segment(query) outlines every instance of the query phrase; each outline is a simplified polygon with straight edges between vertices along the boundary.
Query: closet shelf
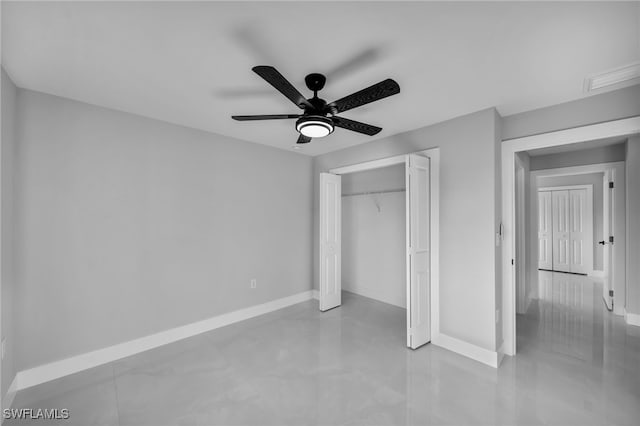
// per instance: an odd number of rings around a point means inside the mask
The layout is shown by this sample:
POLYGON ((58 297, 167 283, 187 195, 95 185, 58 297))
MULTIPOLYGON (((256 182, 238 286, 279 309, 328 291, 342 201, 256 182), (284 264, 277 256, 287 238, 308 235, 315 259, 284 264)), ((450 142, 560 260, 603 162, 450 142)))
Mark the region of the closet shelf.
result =
POLYGON ((356 196, 361 195, 381 194, 388 193, 401 192, 405 192, 405 188, 401 188, 397 189, 386 190, 376 191, 360 192, 348 194, 343 194, 342 197, 356 196))

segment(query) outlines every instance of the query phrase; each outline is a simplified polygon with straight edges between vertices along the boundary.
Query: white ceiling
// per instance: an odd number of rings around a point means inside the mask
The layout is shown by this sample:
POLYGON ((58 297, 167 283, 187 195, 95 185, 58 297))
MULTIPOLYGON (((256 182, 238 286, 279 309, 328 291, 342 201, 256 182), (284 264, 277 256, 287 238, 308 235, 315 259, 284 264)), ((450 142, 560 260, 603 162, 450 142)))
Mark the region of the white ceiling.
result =
POLYGON ((495 106, 503 116, 584 97, 583 80, 588 75, 640 60, 640 2, 485 3, 301 2, 73 2, 2 2, 2 62, 18 86, 290 150, 297 139, 293 121, 239 123, 230 119, 231 114, 297 113, 297 108, 251 71, 252 65, 274 65, 306 95, 303 78, 310 72, 330 73, 323 96, 328 102, 389 77, 400 83, 401 94, 345 113, 345 117, 384 127, 383 131, 373 138, 339 129, 327 138, 315 140, 300 151, 315 156, 495 106))

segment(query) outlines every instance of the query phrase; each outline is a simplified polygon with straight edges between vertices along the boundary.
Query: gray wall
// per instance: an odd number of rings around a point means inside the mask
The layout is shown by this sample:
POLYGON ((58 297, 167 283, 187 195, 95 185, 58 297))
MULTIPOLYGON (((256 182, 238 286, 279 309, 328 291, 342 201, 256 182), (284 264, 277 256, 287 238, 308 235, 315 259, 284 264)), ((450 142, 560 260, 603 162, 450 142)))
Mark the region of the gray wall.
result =
POLYGON ((398 164, 393 166, 342 175, 342 284, 344 290, 401 307, 406 307, 406 224, 405 169, 405 164, 398 164), (360 194, 364 192, 387 191, 394 191, 399 189, 403 191, 390 193, 360 194))
POLYGON ((595 164, 624 161, 626 154, 626 147, 624 143, 620 144, 572 152, 568 152, 537 156, 531 157, 531 171, 539 170, 595 164))
POLYGON ((628 139, 627 146, 627 160, 625 172, 626 172, 627 210, 626 215, 628 235, 627 242, 626 277, 627 275, 627 302, 626 309, 629 313, 640 315, 640 134, 628 139))
POLYGON ((305 156, 22 89, 18 93, 18 130, 20 137, 16 165, 17 270, 19 283, 15 310, 19 343, 16 356, 19 370, 82 353, 311 289, 312 159, 305 156), (251 278, 257 278, 257 289, 250 289, 251 278))
POLYGON ((503 118, 502 138, 504 140, 592 124, 640 115, 640 85, 635 85, 626 88, 592 96, 578 100, 509 116, 503 118))
POLYGON ((0 291, 1 305, 1 333, 2 339, 6 339, 6 353, 1 368, 2 381, 1 386, 0 399, 4 397, 15 376, 16 370, 14 354, 15 342, 15 325, 13 318, 15 282, 14 266, 13 227, 13 174, 15 147, 16 142, 15 123, 16 95, 17 89, 4 70, 0 68, 1 76, 1 127, 2 131, 0 152, 1 166, 1 222, 0 226, 1 244, 1 286, 0 291))
POLYGON ((405 192, 394 192, 389 193, 348 196, 342 198, 342 289, 400 307, 406 308, 406 235, 405 222, 406 205, 405 192))
MULTIPOLYGON (((591 173, 589 174, 566 176, 544 177, 539 177, 536 181, 535 194, 537 197, 537 192, 538 188, 545 187, 567 186, 574 185, 593 185, 593 238, 594 240, 592 250, 593 250, 594 270, 603 271, 603 246, 597 243, 604 239, 603 234, 603 183, 604 173, 591 173)), ((537 235, 529 239, 530 243, 535 243, 537 240, 537 235)), ((535 249, 537 253, 537 244, 531 244, 531 250, 535 249)), ((537 208, 534 213, 537 221, 538 213, 537 208)))
MULTIPOLYGON (((336 167, 439 147, 441 151, 440 190, 440 318, 441 332, 492 351, 496 350, 495 313, 496 286, 500 285, 496 277, 495 241, 496 223, 500 221, 500 210, 496 210, 496 179, 498 166, 496 148, 499 141, 497 112, 492 108, 437 124, 374 141, 361 145, 315 157, 314 203, 318 202, 318 174, 336 167)), ((314 207, 314 287, 318 288, 317 278, 318 216, 314 207)))
POLYGON ((341 176, 342 184, 342 195, 362 192, 375 191, 392 190, 400 188, 405 188, 405 164, 399 164, 393 166, 353 173, 346 174, 341 176))

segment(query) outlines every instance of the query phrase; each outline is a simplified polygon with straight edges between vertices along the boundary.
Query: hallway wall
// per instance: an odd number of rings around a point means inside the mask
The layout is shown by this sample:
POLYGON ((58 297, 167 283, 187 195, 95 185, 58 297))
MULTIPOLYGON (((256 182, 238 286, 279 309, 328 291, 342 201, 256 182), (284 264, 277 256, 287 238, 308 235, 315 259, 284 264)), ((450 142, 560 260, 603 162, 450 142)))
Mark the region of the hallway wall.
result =
POLYGON ((636 325, 640 325, 640 135, 636 135, 628 139, 627 146, 626 180, 627 182, 627 227, 628 233, 627 244, 627 259, 626 263, 627 271, 627 299, 626 312, 637 315, 636 321, 636 325))

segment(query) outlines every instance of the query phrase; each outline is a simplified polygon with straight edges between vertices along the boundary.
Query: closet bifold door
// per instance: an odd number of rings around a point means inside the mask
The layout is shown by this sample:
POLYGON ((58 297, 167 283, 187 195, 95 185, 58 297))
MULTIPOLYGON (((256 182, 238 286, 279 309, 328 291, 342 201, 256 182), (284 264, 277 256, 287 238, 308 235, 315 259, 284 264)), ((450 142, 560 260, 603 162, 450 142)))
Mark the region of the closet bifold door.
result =
POLYGON ((575 190, 569 190, 570 214, 570 219, 569 223, 570 229, 570 264, 571 272, 575 273, 588 274, 590 267, 588 260, 589 256, 593 251, 593 247, 587 244, 591 242, 588 236, 590 229, 586 229, 591 225, 587 224, 587 216, 593 212, 587 211, 587 193, 586 189, 577 189, 575 190))
POLYGON ((406 180, 407 242, 407 346, 415 349, 429 342, 431 337, 430 328, 431 324, 430 311, 430 178, 429 158, 414 154, 407 155, 405 175, 406 180))
POLYGON ((320 245, 319 249, 320 253, 319 307, 322 312, 341 305, 341 176, 329 173, 320 173, 320 245))
POLYGON ((549 191, 540 191, 538 194, 538 220, 539 224, 538 229, 538 239, 539 263, 538 268, 540 269, 553 270, 552 247, 553 242, 552 215, 552 202, 551 197, 552 193, 549 191))
POLYGON ((569 190, 560 190, 558 191, 552 191, 553 243, 553 270, 561 272, 571 272, 570 233, 570 215, 569 190))

